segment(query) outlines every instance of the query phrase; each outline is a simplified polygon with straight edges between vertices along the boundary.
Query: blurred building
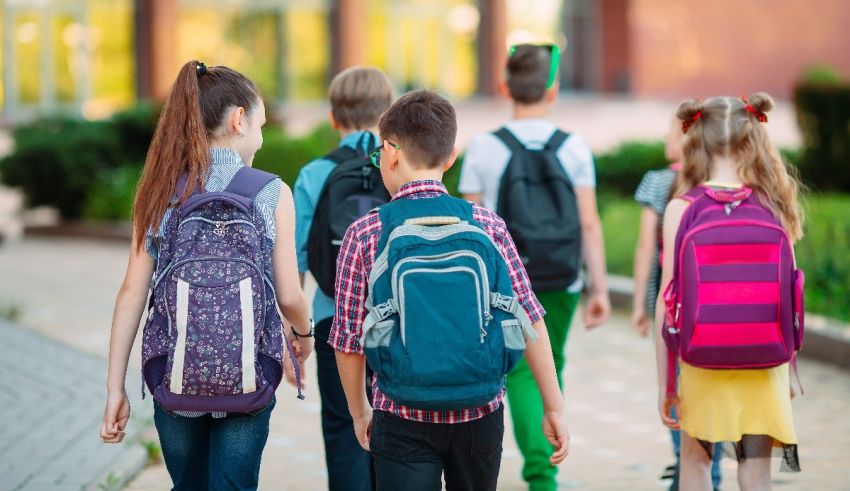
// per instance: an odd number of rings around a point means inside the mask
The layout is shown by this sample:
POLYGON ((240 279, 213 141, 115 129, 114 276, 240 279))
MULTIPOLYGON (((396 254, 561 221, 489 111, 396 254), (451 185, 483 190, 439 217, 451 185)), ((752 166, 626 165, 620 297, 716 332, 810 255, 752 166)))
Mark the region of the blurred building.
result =
POLYGON ((343 67, 365 63, 383 68, 400 91, 413 87, 431 87, 456 98, 495 93, 507 46, 517 42, 555 40, 564 47, 561 69, 562 90, 588 92, 616 92, 649 97, 674 97, 767 90, 781 97, 788 96, 794 81, 809 64, 828 64, 849 75, 850 3, 845 0, 712 0, 281 0, 0 0, 2 110, 6 120, 22 120, 41 113, 69 112, 97 118, 140 99, 162 98, 183 61, 198 58, 210 64, 227 64, 251 76, 271 102, 322 100, 329 78, 343 67))

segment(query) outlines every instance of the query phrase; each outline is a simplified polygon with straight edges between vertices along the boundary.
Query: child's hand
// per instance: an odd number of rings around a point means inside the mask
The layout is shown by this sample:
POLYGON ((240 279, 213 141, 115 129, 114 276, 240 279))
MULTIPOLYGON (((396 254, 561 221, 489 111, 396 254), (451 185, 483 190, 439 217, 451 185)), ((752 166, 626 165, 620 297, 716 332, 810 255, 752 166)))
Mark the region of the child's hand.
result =
POLYGON ((680 415, 678 396, 672 395, 668 395, 663 392, 659 393, 659 401, 658 405, 662 423, 667 427, 674 430, 680 430, 680 425, 678 419, 674 418, 672 414, 673 409, 675 408, 678 415, 680 415))
POLYGON ((120 443, 123 439, 125 435, 125 428, 130 416, 130 405, 127 397, 124 391, 109 393, 104 413, 100 436, 104 443, 120 443))
POLYGON ((645 337, 648 335, 649 327, 649 321, 646 310, 642 307, 635 307, 632 312, 631 320, 632 326, 634 329, 640 336, 645 337))
POLYGON ((610 314, 611 308, 610 302, 607 291, 594 293, 590 296, 584 309, 584 322, 587 329, 591 329, 600 326, 606 322, 610 314))
POLYGON ((556 465, 564 461, 569 452, 569 435, 567 427, 563 420, 563 414, 560 412, 545 412, 542 426, 544 435, 547 439, 555 448, 550 460, 551 465, 556 465))
POLYGON ((370 449, 370 443, 372 423, 372 416, 373 412, 372 408, 365 408, 363 416, 353 418, 353 424, 356 437, 358 442, 364 450, 369 451, 370 449))

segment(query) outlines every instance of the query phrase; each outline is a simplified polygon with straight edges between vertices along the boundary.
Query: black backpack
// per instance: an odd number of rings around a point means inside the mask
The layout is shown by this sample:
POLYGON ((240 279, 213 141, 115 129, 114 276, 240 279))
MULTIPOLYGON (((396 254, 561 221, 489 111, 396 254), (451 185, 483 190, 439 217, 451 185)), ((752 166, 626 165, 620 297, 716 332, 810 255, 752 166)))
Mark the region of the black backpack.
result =
POLYGON ((512 237, 535 291, 564 289, 575 282, 579 273, 581 254, 581 232, 576 195, 570 180, 557 156, 557 151, 570 135, 558 129, 541 149, 528 149, 508 129, 504 127, 493 133, 511 150, 511 158, 502 176, 498 198, 497 213, 503 218, 512 237))
POLYGON ((309 234, 307 249, 309 270, 315 278, 320 289, 330 297, 334 296, 336 273, 336 261, 345 232, 351 224, 374 208, 389 201, 390 197, 383 183, 379 170, 372 165, 367 155, 361 150, 368 141, 368 149, 378 144, 372 133, 365 133, 354 148, 340 147, 324 157, 337 164, 327 179, 319 196, 309 234))

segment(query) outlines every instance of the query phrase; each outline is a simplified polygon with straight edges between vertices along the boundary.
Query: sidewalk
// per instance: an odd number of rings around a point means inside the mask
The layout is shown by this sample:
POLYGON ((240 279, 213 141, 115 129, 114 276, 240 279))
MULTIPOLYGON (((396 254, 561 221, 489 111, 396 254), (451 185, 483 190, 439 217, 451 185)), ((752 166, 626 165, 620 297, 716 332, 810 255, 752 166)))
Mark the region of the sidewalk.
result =
MULTIPOLYGON (((47 483, 27 489, 85 489, 82 482, 92 482, 114 464, 125 465, 135 457, 118 457, 122 448, 100 444, 97 438, 104 399, 108 332, 114 299, 126 264, 127 245, 76 240, 26 240, 0 246, 0 300, 19 302, 24 310, 19 323, 34 332, 5 327, 0 330, 0 364, 4 386, 29 388, 10 398, 10 390, 0 391, 0 417, 4 417, 0 438, 0 468, 6 469, 0 489, 26 489, 6 482, 10 462, 26 462, 29 482, 47 483), (95 457, 104 466, 84 465, 83 452, 103 452, 108 457, 95 457), (64 487, 54 484, 60 471, 69 480, 64 487)), ((643 490, 662 489, 657 479, 663 467, 672 462, 668 437, 657 417, 653 348, 649 339, 640 339, 629 329, 626 317, 617 314, 607 326, 588 332, 576 323, 570 338, 565 385, 567 415, 572 437, 572 452, 560 470, 560 488, 586 490, 643 490)), ((803 474, 774 474, 775 490, 850 490, 846 461, 850 445, 850 372, 801 358, 800 371, 807 394, 794 402, 803 474)), ((260 489, 319 490, 326 486, 314 365, 308 365, 308 400, 298 402, 291 387, 281 388, 262 468, 260 489)), ((521 491, 520 460, 509 429, 506 435, 499 489, 521 491)), ((162 463, 147 467, 126 489, 135 491, 168 489, 170 482, 162 463)), ((129 430, 135 432, 149 424, 150 399, 134 403, 129 430)), ((127 385, 128 395, 138 398, 138 352, 133 351, 127 385)), ((733 461, 724 461, 724 491, 736 490, 733 461)))

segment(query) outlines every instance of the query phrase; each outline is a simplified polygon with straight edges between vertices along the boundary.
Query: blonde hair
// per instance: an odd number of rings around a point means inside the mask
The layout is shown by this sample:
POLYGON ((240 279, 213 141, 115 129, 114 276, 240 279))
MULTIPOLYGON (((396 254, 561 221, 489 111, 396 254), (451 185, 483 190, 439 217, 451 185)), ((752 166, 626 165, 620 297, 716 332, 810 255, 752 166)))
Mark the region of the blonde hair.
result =
POLYGON ((329 96, 333 118, 341 127, 352 130, 364 130, 375 126, 381 116, 389 107, 392 102, 393 91, 389 80, 383 72, 376 68, 368 67, 352 67, 343 71, 334 77, 329 88, 329 96))
POLYGON ((798 241, 803 236, 803 215, 798 199, 800 187, 795 170, 784 163, 757 115, 763 115, 775 107, 772 98, 766 93, 758 92, 748 98, 714 97, 702 102, 693 98, 682 102, 677 111, 677 116, 687 128, 682 147, 683 166, 679 174, 677 195, 709 180, 712 162, 715 157, 729 157, 738 163, 737 172, 743 183, 754 191, 762 203, 770 209, 782 224, 792 241, 798 241))

